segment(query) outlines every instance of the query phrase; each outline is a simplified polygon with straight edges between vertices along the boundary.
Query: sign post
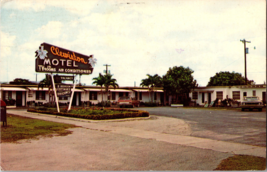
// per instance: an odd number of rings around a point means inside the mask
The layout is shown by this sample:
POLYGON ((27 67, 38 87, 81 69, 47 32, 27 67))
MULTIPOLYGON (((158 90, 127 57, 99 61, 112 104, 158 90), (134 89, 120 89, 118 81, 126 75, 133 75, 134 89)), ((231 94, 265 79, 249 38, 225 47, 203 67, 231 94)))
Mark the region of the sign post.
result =
POLYGON ((56 102, 57 110, 59 112, 60 112, 58 99, 56 90, 55 85, 53 74, 51 74, 52 81, 54 93, 56 102))
POLYGON ((71 109, 71 107, 74 94, 76 84, 75 79, 76 76, 74 76, 74 82, 71 96, 69 105, 68 110, 69 112, 71 109))

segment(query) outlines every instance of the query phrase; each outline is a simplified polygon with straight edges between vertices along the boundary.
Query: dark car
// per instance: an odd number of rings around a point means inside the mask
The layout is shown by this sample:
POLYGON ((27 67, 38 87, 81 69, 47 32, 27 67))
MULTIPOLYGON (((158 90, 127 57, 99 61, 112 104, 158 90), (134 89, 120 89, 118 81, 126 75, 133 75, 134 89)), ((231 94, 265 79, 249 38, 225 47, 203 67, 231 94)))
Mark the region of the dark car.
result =
POLYGON ((258 98, 260 97, 255 96, 251 96, 249 97, 245 97, 244 101, 241 104, 241 108, 243 112, 246 109, 252 110, 255 109, 259 109, 257 110, 262 111, 263 105, 262 101, 258 98))
POLYGON ((122 97, 119 97, 118 104, 120 107, 139 107, 140 103, 139 101, 134 98, 126 96, 122 97))

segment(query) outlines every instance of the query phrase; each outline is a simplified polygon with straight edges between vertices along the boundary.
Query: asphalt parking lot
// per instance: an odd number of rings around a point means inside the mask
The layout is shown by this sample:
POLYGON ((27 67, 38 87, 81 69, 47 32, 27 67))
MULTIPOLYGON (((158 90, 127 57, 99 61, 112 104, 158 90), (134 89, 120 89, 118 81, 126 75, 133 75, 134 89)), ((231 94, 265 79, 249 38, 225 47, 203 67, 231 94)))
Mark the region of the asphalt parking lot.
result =
POLYGON ((1 167, 7 171, 104 171, 132 171, 147 171, 151 170, 155 171, 204 170, 210 171, 216 168, 221 161, 235 154, 242 154, 266 157, 266 146, 257 146, 260 145, 266 145, 266 135, 264 140, 259 136, 266 131, 266 119, 265 112, 249 112, 239 113, 238 110, 179 108, 160 107, 154 108, 137 108, 141 110, 146 110, 150 112, 151 118, 96 121, 82 120, 35 113, 30 113, 25 110, 8 110, 8 113, 45 120, 70 124, 74 124, 81 127, 69 129, 74 132, 68 136, 42 137, 38 140, 23 140, 18 143, 1 143, 1 167), (258 125, 252 123, 254 121, 258 122, 258 125), (249 136, 253 140, 248 140, 249 136))
POLYGON ((262 112, 256 111, 242 111, 238 108, 179 108, 161 107, 151 108, 143 107, 138 109, 147 111, 151 114, 160 116, 164 116, 181 119, 188 123, 191 131, 188 135, 197 137, 214 139, 233 142, 266 147, 266 109, 264 108, 262 112))

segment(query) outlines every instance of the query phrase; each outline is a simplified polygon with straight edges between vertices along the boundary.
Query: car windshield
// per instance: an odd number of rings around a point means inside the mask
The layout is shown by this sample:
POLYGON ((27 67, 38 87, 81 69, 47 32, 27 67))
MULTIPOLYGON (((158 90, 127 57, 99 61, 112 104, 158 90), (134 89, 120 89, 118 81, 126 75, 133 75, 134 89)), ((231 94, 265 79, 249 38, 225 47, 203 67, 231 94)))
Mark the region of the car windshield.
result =
POLYGON ((246 97, 246 100, 249 101, 254 101, 259 99, 256 97, 246 97))
POLYGON ((129 97, 120 97, 120 100, 129 100, 131 98, 129 97))

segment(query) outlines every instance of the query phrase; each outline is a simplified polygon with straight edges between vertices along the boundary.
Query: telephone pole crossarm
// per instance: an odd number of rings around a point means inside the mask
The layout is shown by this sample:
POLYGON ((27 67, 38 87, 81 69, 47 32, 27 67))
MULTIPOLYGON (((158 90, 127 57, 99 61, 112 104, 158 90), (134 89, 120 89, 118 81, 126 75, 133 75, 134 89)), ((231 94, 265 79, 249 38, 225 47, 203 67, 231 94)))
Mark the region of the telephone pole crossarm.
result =
POLYGON ((106 76, 108 73, 108 66, 112 66, 111 65, 105 64, 102 66, 106 66, 106 76))

